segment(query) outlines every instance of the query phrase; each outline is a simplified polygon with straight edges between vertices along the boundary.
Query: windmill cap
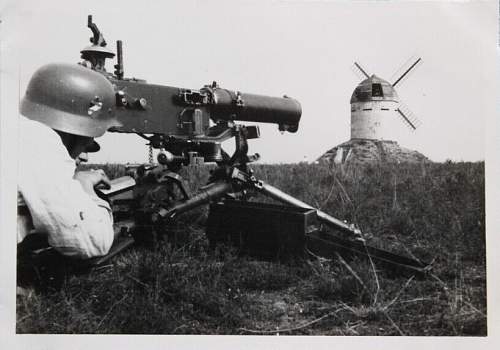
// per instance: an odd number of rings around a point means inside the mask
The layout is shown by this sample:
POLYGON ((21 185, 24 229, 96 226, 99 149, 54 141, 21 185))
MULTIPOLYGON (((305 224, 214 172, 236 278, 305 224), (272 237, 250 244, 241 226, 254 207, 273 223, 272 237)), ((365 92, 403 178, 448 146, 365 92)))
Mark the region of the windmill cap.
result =
POLYGON ((395 90, 391 84, 385 80, 380 78, 375 75, 373 75, 358 84, 353 93, 351 98, 350 103, 362 102, 383 101, 388 101, 399 102, 399 98, 395 90))

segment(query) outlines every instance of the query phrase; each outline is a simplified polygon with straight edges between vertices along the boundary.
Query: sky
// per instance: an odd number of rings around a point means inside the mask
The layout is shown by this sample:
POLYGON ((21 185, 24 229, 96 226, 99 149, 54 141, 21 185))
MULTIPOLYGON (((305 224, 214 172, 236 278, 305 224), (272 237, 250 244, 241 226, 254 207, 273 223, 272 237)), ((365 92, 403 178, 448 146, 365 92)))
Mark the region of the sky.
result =
MULTIPOLYGON (((410 57, 422 57, 422 62, 396 90, 404 103, 423 124, 413 133, 407 129, 393 138, 403 146, 420 151, 432 160, 476 161, 485 159, 485 122, 497 112, 494 106, 496 101, 498 12, 494 1, 453 2, 331 1, 176 1, 161 2, 141 1, 100 2, 96 1, 70 2, 62 1, 14 1, 3 9, 4 23, 9 30, 9 21, 16 22, 17 30, 8 45, 17 54, 16 68, 8 73, 19 76, 18 98, 22 97, 31 76, 38 67, 51 62, 79 62, 81 49, 87 45, 91 31, 85 26, 90 13, 113 50, 117 39, 123 40, 125 76, 145 79, 151 83, 197 89, 215 80, 224 88, 251 93, 275 96, 289 95, 300 101, 303 110, 299 132, 280 134, 276 125, 261 125, 261 139, 250 141, 250 153, 259 152, 264 163, 313 161, 331 148, 350 139, 350 97, 360 79, 352 70, 353 61, 360 62, 367 71, 390 81, 410 57)), ((147 162, 148 148, 139 136, 110 133, 99 139, 101 151, 90 156, 90 162, 147 162)), ((229 150, 233 150, 232 141, 223 145, 229 150)), ((109 61, 107 68, 111 72, 113 62, 109 61)))

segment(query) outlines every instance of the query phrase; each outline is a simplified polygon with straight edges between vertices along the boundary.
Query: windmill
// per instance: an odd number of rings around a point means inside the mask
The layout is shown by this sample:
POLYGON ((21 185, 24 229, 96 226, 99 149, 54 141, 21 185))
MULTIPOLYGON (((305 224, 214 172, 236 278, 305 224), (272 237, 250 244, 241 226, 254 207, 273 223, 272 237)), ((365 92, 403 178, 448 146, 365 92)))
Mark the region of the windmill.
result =
POLYGON ((412 57, 397 71, 402 73, 391 83, 374 75, 369 75, 366 70, 362 68, 358 62, 354 62, 354 71, 362 80, 355 89, 350 100, 351 108, 351 139, 392 140, 395 136, 394 130, 398 128, 397 121, 401 121, 413 131, 417 129, 421 123, 418 119, 400 100, 396 92, 395 87, 407 78, 409 73, 418 65, 421 63, 421 58, 415 59, 412 57))

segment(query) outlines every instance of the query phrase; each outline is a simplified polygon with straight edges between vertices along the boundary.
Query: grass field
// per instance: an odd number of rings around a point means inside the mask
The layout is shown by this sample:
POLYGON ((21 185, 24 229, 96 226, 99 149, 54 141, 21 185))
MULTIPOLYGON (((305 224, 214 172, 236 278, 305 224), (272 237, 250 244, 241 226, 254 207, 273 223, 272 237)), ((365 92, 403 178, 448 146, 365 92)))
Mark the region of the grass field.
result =
MULTIPOLYGON (((432 273, 424 279, 390 276, 383 270, 365 260, 328 260, 320 258, 293 261, 288 263, 268 262, 239 257, 229 248, 221 247, 215 252, 209 251, 203 228, 208 209, 202 208, 181 216, 174 228, 179 244, 164 242, 151 249, 136 247, 114 259, 112 263, 88 274, 69 278, 61 291, 45 294, 33 293, 17 298, 17 333, 233 334, 370 335, 486 335, 485 205, 484 200, 484 163, 448 163, 438 164, 377 165, 361 167, 330 168, 325 165, 262 165, 253 167, 257 177, 341 219, 356 223, 370 237, 369 244, 433 263, 432 273)), ((208 173, 203 167, 183 170, 192 190, 207 181, 208 173)), ((123 175, 123 165, 105 165, 110 176, 123 175)))

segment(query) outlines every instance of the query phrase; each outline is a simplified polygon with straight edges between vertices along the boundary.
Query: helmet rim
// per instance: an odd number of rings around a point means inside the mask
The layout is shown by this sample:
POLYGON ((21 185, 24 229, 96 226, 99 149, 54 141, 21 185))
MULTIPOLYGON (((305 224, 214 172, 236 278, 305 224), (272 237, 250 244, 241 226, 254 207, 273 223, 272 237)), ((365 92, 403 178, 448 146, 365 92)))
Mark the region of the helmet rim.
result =
POLYGON ((119 125, 116 119, 98 120, 94 120, 89 117, 85 117, 60 110, 35 102, 30 101, 25 95, 21 102, 20 110, 21 114, 32 120, 38 121, 56 130, 76 135, 91 137, 93 138, 102 136, 110 127, 119 125), (53 118, 46 118, 49 114, 53 116, 53 118))

